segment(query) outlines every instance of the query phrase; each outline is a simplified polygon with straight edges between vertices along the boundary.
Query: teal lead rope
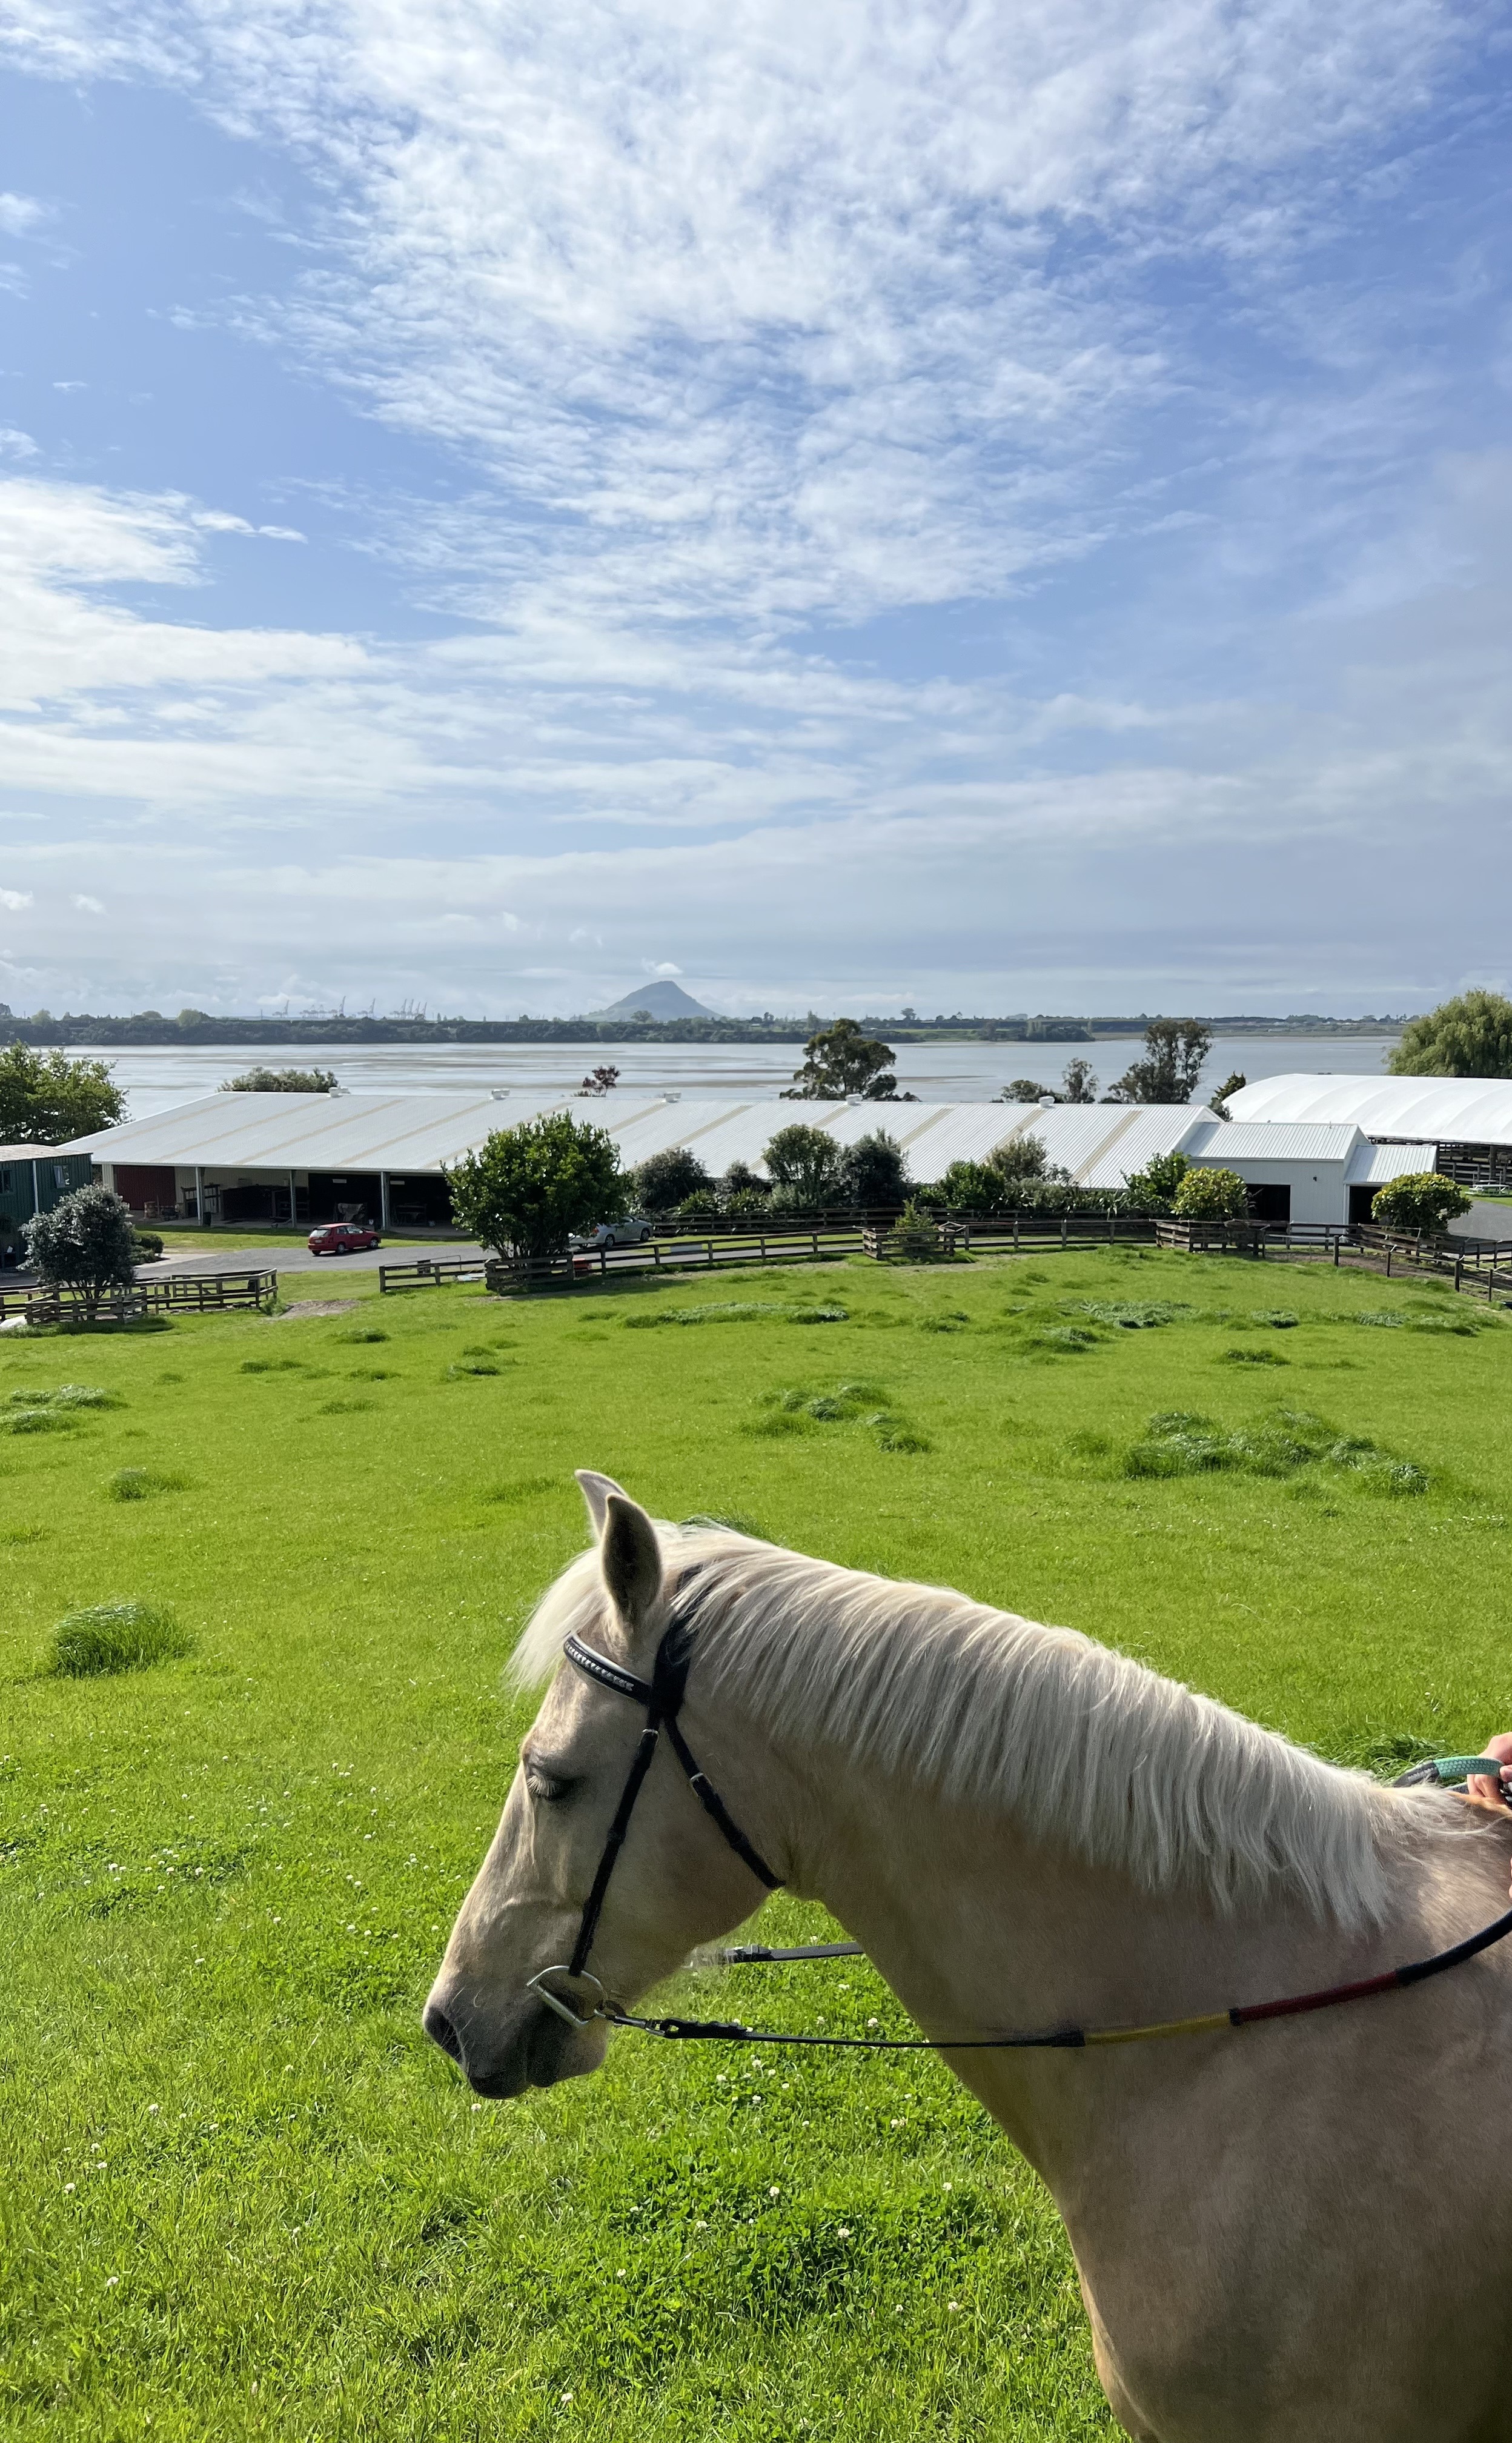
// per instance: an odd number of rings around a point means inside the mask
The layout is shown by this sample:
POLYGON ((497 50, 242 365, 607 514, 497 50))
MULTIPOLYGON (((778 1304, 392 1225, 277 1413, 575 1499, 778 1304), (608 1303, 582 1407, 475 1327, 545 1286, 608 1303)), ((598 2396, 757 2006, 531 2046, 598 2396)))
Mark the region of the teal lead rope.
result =
POLYGON ((1433 1760, 1433 1771, 1440 1785, 1451 1785, 1476 1775, 1482 1775, 1500 1780, 1503 1768, 1500 1760, 1478 1755, 1441 1757, 1433 1760))

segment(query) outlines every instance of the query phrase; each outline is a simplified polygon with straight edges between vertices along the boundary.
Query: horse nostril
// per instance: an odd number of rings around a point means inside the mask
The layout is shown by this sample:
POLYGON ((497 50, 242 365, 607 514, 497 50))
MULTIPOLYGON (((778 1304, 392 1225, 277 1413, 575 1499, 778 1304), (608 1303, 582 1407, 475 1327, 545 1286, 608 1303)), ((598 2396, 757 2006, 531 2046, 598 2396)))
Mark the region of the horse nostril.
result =
POLYGON ((426 2033, 461 2066, 464 2066, 463 2048, 455 2029, 443 2011, 433 2002, 428 2002, 422 2015, 422 2025, 426 2033))

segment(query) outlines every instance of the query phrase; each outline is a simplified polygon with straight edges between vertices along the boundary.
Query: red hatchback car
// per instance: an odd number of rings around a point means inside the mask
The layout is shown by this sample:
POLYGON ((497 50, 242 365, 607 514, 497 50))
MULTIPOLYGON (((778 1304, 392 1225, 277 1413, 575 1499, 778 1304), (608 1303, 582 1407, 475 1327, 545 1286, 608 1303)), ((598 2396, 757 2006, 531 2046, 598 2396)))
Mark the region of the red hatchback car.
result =
POLYGON ((380 1247, 382 1242, 379 1231, 368 1225, 346 1222, 331 1222, 311 1230, 306 1242, 312 1255, 338 1255, 380 1247))

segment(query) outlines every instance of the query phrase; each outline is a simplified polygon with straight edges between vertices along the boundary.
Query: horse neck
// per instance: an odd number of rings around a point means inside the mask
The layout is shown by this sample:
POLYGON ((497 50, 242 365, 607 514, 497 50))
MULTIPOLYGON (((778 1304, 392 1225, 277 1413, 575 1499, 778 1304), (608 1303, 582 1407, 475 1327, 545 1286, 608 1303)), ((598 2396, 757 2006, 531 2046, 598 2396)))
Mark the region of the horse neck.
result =
MULTIPOLYGON (((1384 1964, 1381 1938, 1318 1922, 1280 1894, 1272 1905, 1227 1918, 1193 1888, 1144 1889, 1130 1877, 1026 1835, 1007 1815, 949 1803, 902 1777, 889 1778, 829 1752, 793 1774, 805 1793, 804 1823, 795 1827, 796 1889, 824 1902, 854 1937, 920 2026, 938 2040, 1024 2030, 1154 2024, 1340 1981, 1384 1964)), ((1100 2143, 1099 2103, 1107 2086, 1067 2067, 1088 2057, 1051 2050, 955 2053, 952 2064, 1048 2177, 1100 2143)), ((1156 2097, 1188 2073, 1180 2043, 1120 2048, 1124 2103, 1133 2086, 1156 2097)))

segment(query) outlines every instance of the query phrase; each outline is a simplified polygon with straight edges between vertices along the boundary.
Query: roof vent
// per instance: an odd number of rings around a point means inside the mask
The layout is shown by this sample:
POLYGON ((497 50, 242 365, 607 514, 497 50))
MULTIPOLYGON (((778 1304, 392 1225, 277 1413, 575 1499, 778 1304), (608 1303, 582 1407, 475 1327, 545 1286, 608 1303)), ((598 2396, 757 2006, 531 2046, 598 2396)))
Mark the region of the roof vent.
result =
POLYGON ((672 1091, 670 1092, 664 1092, 663 1100, 667 1103, 677 1103, 682 1099, 681 1091, 672 1091))
POLYGON ((491 1099, 498 1100, 509 1099, 511 1090, 501 1087, 496 1087, 490 1090, 491 1099))
POLYGON ((1052 1093, 1046 1093, 1037 1098, 1040 1108, 1047 1110, 1057 1107, 1058 1098, 1052 1093))
POLYGON ((326 1091, 329 1097, 337 1097, 348 1091, 337 1083, 333 1082, 326 1091))

